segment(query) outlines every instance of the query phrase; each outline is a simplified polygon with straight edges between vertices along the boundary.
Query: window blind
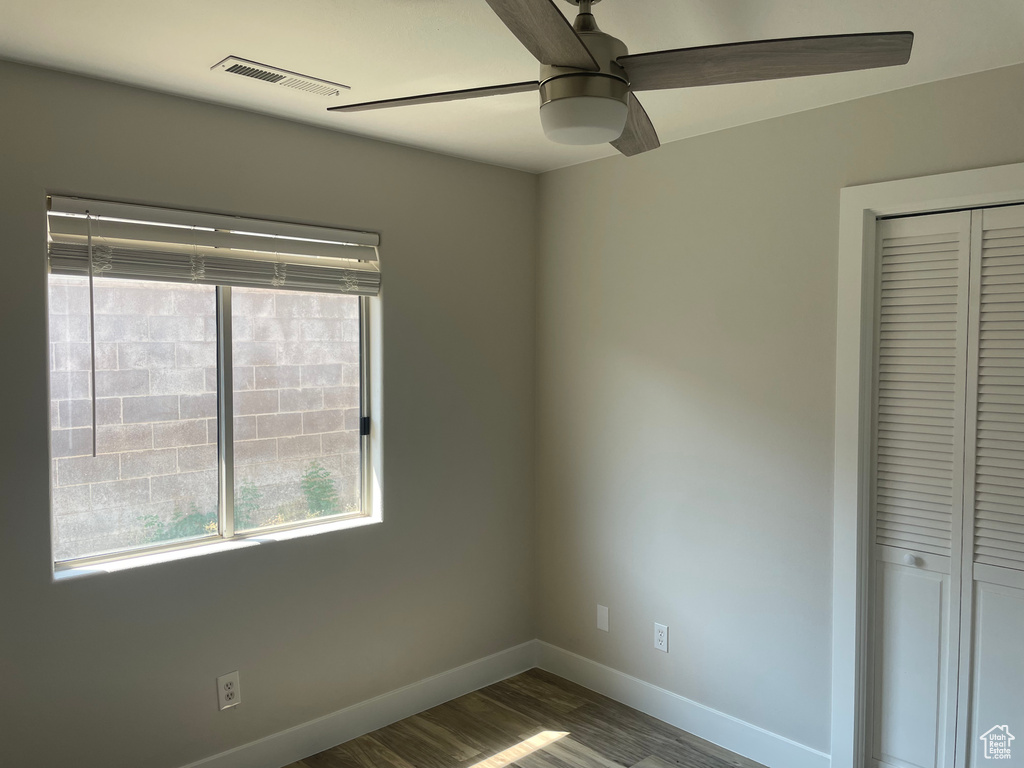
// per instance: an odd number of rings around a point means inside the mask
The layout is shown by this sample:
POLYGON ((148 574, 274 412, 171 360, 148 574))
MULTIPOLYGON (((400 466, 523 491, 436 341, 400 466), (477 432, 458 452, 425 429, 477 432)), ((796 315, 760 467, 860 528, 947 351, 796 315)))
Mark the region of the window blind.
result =
POLYGON ((90 239, 94 276, 306 291, 369 296, 379 295, 381 281, 377 249, 380 237, 375 233, 84 199, 50 196, 48 216, 48 250, 51 273, 88 276, 90 239))

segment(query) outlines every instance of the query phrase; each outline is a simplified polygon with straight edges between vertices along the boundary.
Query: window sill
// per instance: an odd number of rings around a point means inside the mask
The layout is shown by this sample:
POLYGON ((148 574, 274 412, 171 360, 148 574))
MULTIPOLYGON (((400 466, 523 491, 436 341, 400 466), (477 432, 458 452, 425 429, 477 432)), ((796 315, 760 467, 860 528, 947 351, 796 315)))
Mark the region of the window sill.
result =
POLYGON ((79 564, 71 563, 54 565, 53 580, 57 582, 105 573, 110 573, 217 553, 237 550, 274 542, 284 541, 370 525, 381 522, 381 517, 374 515, 367 515, 330 522, 275 531, 257 532, 227 540, 183 547, 179 549, 155 553, 134 555, 128 554, 100 563, 79 564))

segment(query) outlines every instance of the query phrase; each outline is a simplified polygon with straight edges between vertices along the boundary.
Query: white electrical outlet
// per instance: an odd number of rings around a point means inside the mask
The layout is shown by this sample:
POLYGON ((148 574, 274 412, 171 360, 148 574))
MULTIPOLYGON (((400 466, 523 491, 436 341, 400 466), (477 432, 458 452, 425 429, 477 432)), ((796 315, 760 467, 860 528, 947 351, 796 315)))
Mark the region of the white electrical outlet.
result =
POLYGON ((597 629, 602 631, 609 632, 609 611, 608 607, 598 604, 597 607, 597 629))
POLYGON ((219 709, 224 710, 236 706, 240 703, 239 671, 235 671, 217 678, 217 682, 219 709))
POLYGON ((657 650, 668 653, 668 636, 669 628, 665 625, 655 623, 654 628, 654 646, 657 650))

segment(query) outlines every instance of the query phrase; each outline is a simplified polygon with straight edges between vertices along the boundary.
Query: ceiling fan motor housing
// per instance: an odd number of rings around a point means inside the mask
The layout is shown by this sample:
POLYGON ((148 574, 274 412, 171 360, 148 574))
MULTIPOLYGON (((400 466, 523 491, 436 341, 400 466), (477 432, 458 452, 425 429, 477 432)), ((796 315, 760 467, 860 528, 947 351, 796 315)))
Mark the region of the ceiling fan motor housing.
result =
POLYGON ((617 139, 624 125, 628 109, 629 84, 624 69, 615 61, 618 57, 628 55, 628 48, 622 41, 601 31, 591 13, 579 13, 574 24, 574 28, 600 67, 600 71, 588 71, 570 67, 540 65, 540 89, 541 117, 545 132, 553 140, 569 144, 583 144, 600 143, 617 139), (581 123, 591 123, 591 131, 581 129, 581 123))

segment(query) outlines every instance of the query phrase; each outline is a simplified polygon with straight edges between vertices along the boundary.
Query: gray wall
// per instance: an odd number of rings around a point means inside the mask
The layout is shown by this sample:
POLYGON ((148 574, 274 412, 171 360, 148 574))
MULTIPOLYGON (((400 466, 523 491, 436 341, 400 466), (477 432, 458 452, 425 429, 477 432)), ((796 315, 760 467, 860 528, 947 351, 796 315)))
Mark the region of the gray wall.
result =
POLYGON ((839 191, 844 186, 1024 161, 1024 67, 1020 66, 899 91, 677 142, 642 157, 598 161, 542 175, 538 315, 538 594, 540 638, 822 751, 829 752, 832 492, 836 284, 839 191), (670 655, 652 649, 654 621, 670 625, 670 655), (597 602, 610 606, 611 633, 595 631, 597 602))
POLYGON ((180 99, 0 62, 0 300, 3 413, 0 448, 0 748, 3 763, 137 768, 177 766, 308 720, 535 637, 531 603, 536 177, 180 99), (380 230, 384 276, 385 522, 380 525, 57 584, 51 583, 47 445, 48 420, 44 195, 46 191, 380 230), (214 678, 235 668, 241 671, 244 706, 226 713, 216 712, 214 678))

